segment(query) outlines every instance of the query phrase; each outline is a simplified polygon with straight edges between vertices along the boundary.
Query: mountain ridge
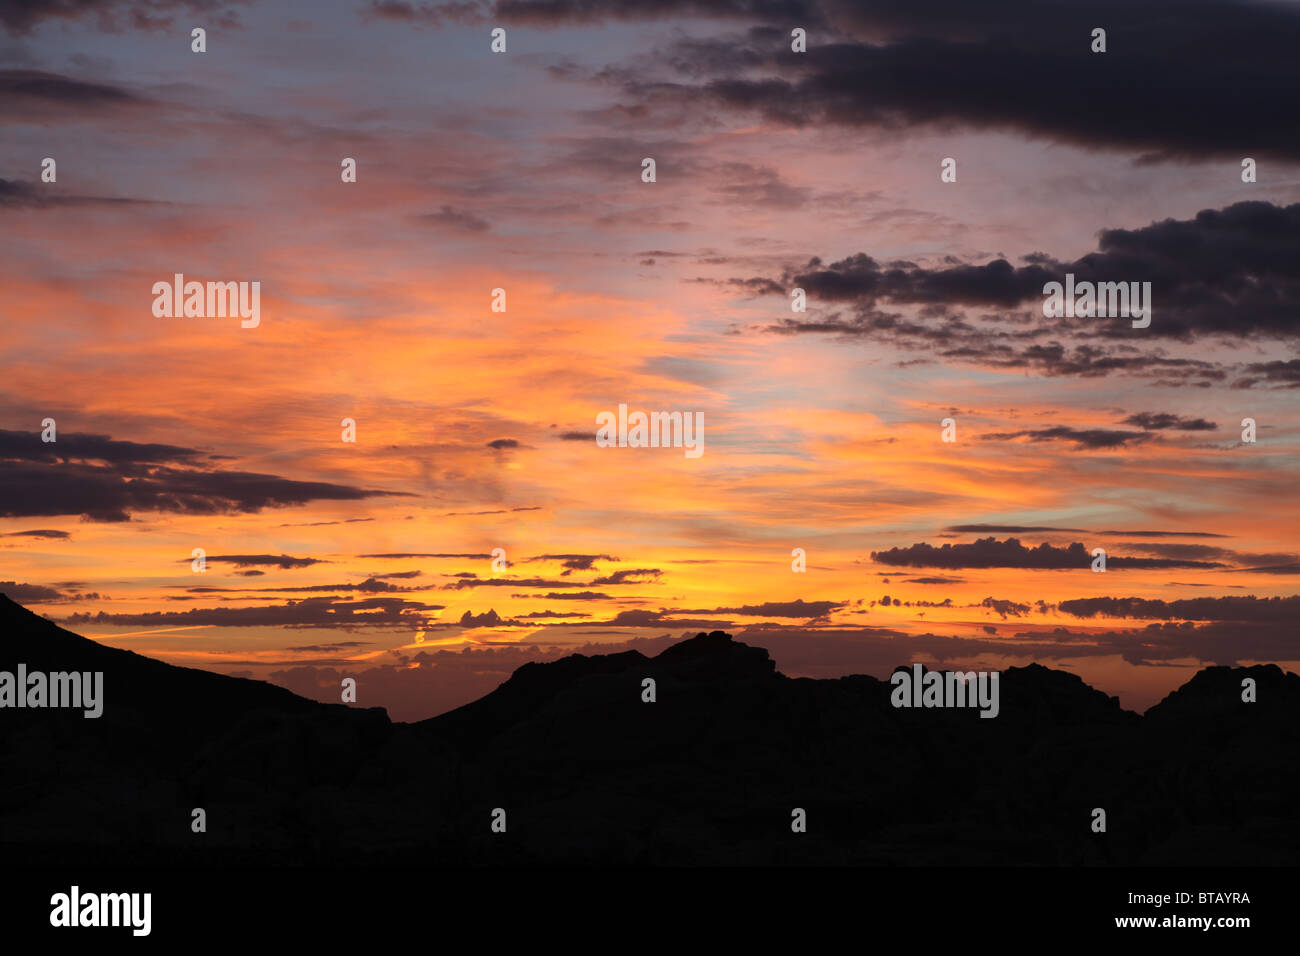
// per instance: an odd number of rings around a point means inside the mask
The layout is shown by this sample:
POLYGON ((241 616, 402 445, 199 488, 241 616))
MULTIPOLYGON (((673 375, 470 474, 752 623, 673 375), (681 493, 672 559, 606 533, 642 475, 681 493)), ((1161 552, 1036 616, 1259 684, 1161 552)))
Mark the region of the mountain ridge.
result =
POLYGON ((1293 863, 1300 858, 1300 776, 1287 760, 1300 742, 1300 678, 1273 665, 1206 668, 1142 716, 1072 674, 1033 664, 1001 672, 1000 715, 987 721, 974 709, 899 709, 890 704, 890 683, 863 674, 826 680, 780 675, 767 652, 717 632, 682 640, 652 658, 635 651, 526 663, 490 694, 445 714, 410 724, 392 722, 383 709, 317 703, 273 685, 171 665, 77 636, 0 596, 0 669, 104 671, 104 717, 85 720, 79 711, 1 709, 0 849, 13 858, 99 860, 125 853, 146 861, 300 863, 317 861, 565 864, 1078 864, 1293 863), (1244 676, 1256 678, 1260 703, 1240 701, 1244 676), (1090 815, 1097 806, 1107 810, 1108 832, 1093 833, 1090 815), (201 806, 208 816, 208 832, 191 832, 191 811, 201 806), (790 829, 796 807, 808 813, 807 833, 790 829), (491 815, 506 810, 507 832, 492 832, 491 815), (655 703, 642 701, 644 679, 655 679, 655 703))

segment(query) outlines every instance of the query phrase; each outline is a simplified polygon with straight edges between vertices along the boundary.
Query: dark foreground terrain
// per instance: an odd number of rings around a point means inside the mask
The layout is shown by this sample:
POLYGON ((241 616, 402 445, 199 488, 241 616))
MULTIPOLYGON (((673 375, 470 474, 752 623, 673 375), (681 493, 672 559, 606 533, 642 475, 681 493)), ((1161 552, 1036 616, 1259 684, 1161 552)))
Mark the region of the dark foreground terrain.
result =
POLYGON ((680 642, 652 659, 633 652, 525 665, 495 692, 454 712, 414 724, 393 724, 383 711, 310 702, 269 684, 176 667, 74 636, 0 595, 0 670, 103 671, 105 707, 100 719, 84 719, 80 711, 0 709, 0 856, 10 864, 412 864, 627 863, 952 865, 988 864, 1294 865, 1300 857, 1300 677, 1273 666, 1206 669, 1141 717, 1071 675, 1035 665, 1002 672, 1000 716, 981 720, 977 711, 894 709, 888 683, 864 675, 831 680, 791 679, 776 673, 767 652, 716 632, 680 642), (1258 703, 1241 703, 1241 680, 1248 675, 1258 682, 1258 703), (791 810, 807 811, 808 832, 791 833, 791 810), (1108 833, 1091 832, 1094 807, 1106 809, 1108 833), (191 810, 207 812, 207 833, 191 832, 191 810), (657 680, 657 702, 640 700, 645 676, 657 680), (490 831, 493 808, 506 810, 507 832, 490 831))

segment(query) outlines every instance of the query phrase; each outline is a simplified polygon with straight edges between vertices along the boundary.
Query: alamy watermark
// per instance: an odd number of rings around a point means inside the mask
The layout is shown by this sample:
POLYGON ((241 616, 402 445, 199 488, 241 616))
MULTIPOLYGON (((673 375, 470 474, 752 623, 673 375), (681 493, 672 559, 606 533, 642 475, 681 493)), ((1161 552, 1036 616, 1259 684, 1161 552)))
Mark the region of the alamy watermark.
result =
POLYGON ((922 664, 913 664, 911 671, 900 669, 891 674, 890 683, 895 686, 891 696, 891 703, 895 708, 970 707, 978 706, 981 710, 980 718, 995 718, 999 712, 999 671, 959 672, 923 671, 922 664))
POLYGON ((700 458, 704 452, 703 425, 703 412, 627 412, 627 404, 619 404, 617 413, 602 410, 596 417, 596 423, 599 427, 595 437, 598 447, 615 447, 652 448, 669 447, 684 448, 686 458, 700 458))
POLYGON ((182 317, 241 317, 241 328, 256 328, 260 322, 260 281, 199 282, 194 280, 186 282, 182 273, 175 273, 172 282, 162 281, 154 283, 151 293, 156 297, 152 307, 153 316, 161 318, 182 317))
POLYGON ((64 708, 83 709, 85 718, 99 718, 103 710, 103 672, 55 672, 47 674, 39 671, 29 672, 25 664, 19 663, 16 672, 0 671, 0 708, 64 708))
POLYGON ((131 927, 135 936, 148 936, 151 931, 151 893, 82 893, 77 885, 72 885, 69 893, 57 893, 51 896, 50 925, 56 927, 131 927))
POLYGON ((1148 328, 1151 320, 1151 282, 1076 282, 1073 273, 1066 273, 1064 284, 1054 281, 1044 284, 1043 293, 1046 297, 1043 306, 1043 315, 1050 318, 1133 317, 1132 328, 1148 328))

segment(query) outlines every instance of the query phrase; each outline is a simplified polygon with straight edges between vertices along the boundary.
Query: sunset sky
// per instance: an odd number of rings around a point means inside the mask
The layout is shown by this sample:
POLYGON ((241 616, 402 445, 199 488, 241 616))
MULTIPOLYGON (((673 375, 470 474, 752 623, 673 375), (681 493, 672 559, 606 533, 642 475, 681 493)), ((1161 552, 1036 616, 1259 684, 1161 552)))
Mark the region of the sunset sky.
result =
POLYGON ((358 677, 358 704, 419 720, 482 696, 527 660, 630 646, 649 652, 683 635, 718 628, 766 649, 789 676, 885 675, 901 663, 992 669, 1035 662, 1067 670, 1141 711, 1209 664, 1296 663, 1300 322, 1300 64, 1294 52, 1300 5, 1209 2, 1075 3, 792 0, 208 3, 204 2, 0 3, 0 591, 79 634, 174 663, 269 680, 335 702, 341 676, 358 677), (1152 320, 1044 317, 1042 285, 1065 276, 1152 283, 1152 320), (262 319, 154 317, 152 285, 178 273, 198 281, 260 281, 262 319), (596 415, 618 409, 703 413, 705 450, 597 447, 596 415), (1107 52, 1091 53, 1093 28, 1107 29, 1107 52), (206 53, 190 52, 193 27, 206 29, 206 53), (340 181, 343 158, 356 158, 357 182, 340 181), (957 182, 940 181, 942 159, 956 159, 957 182), (496 26, 507 29, 506 53, 489 50, 496 26), (807 53, 791 51, 793 28, 807 30, 807 53), (1107 550, 1107 572, 1090 570, 1092 549, 1107 550), (807 290, 807 312, 791 311, 793 288, 807 290), (656 159, 656 182, 642 182, 642 158, 656 159), (41 441, 43 419, 57 421, 57 442, 41 441), (43 158, 57 160, 56 182, 42 182, 43 158), (342 442, 342 419, 356 420, 356 443, 342 442))

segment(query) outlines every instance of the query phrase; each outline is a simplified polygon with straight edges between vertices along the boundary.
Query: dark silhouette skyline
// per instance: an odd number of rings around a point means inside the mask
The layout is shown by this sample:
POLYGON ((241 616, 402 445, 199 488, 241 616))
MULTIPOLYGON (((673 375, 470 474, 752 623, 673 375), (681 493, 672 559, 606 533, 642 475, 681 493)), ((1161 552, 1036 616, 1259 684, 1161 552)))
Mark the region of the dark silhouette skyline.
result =
POLYGON ((180 668, 86 640, 0 597, 0 670, 103 671, 105 711, 95 720, 73 711, 4 709, 0 747, 0 842, 7 859, 31 863, 110 862, 125 854, 141 864, 419 863, 511 864, 1228 865, 1293 865, 1300 843, 1300 775, 1293 760, 1300 717, 1300 677, 1273 666, 1206 668, 1141 717, 1069 674, 1035 665, 1001 672, 1001 712, 989 721, 973 710, 893 708, 889 682, 861 676, 819 680, 781 676, 766 652, 716 632, 677 642, 652 658, 633 651, 526 664, 486 697, 439 717, 410 724, 392 723, 382 709, 318 704, 266 683, 180 668), (1257 682, 1258 703, 1241 701, 1244 676, 1257 682), (1090 814, 1104 807, 1108 832, 1092 833, 1090 814), (204 808, 208 832, 191 832, 192 809, 204 808), (806 811, 807 833, 790 830, 795 807, 806 811), (641 700, 646 677, 656 680, 656 702, 641 700), (505 810, 506 832, 490 830, 495 809, 505 810))

